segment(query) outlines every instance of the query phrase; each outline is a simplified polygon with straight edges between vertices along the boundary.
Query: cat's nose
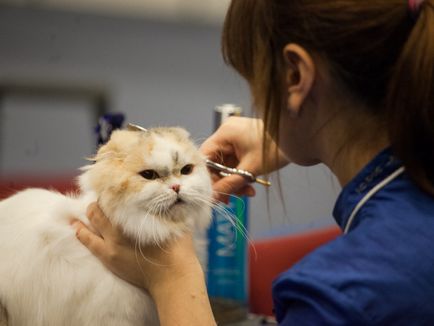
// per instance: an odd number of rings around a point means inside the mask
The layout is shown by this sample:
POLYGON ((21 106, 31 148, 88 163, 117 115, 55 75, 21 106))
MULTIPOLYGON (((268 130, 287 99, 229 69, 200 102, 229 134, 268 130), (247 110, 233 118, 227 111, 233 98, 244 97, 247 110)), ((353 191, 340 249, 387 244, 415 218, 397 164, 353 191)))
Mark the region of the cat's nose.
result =
POLYGON ((173 184, 171 187, 171 189, 177 193, 179 193, 180 189, 180 185, 178 184, 173 184))

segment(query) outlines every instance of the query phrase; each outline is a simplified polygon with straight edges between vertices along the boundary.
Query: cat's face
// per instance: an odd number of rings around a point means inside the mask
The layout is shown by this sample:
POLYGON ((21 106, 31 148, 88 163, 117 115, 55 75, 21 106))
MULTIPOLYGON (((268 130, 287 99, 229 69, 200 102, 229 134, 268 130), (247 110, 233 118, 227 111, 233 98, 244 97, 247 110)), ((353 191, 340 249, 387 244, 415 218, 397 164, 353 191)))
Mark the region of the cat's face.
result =
POLYGON ((108 217, 116 224, 121 226, 127 234, 135 238, 139 237, 142 242, 163 241, 173 232, 179 232, 194 226, 201 228, 205 227, 209 222, 212 191, 210 178, 203 157, 195 146, 189 139, 188 134, 185 130, 178 128, 155 128, 146 132, 121 130, 113 133, 109 142, 100 148, 95 159, 95 164, 90 166, 79 180, 84 191, 91 190, 97 194, 100 206, 108 217))

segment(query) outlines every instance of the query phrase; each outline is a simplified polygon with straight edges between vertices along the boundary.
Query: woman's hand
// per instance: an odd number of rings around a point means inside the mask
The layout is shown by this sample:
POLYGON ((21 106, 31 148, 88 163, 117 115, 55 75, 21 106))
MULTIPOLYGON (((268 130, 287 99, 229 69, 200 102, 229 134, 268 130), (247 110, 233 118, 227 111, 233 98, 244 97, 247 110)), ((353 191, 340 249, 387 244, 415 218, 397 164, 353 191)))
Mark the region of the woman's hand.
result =
MULTIPOLYGON (((205 156, 210 159, 228 166, 246 170, 257 176, 274 171, 289 163, 289 161, 277 148, 274 142, 270 141, 269 156, 266 160, 268 168, 266 171, 263 165, 263 153, 262 149, 263 139, 263 122, 257 119, 238 117, 230 117, 221 125, 219 129, 202 144, 201 150, 205 156), (278 155, 275 157, 276 150, 278 155)), ((221 178, 219 175, 213 175, 213 186, 216 198, 223 201, 227 201, 227 195, 232 194, 254 196, 255 191, 246 178, 238 175, 233 175, 221 178)))
POLYGON ((110 223, 96 203, 92 203, 88 208, 87 214, 92 226, 99 234, 94 233, 81 222, 76 221, 74 225, 77 237, 108 269, 121 278, 139 287, 148 290, 156 303, 161 325, 215 325, 207 294, 203 272, 195 253, 191 235, 187 235, 161 246, 154 246, 138 247, 119 230, 110 223))

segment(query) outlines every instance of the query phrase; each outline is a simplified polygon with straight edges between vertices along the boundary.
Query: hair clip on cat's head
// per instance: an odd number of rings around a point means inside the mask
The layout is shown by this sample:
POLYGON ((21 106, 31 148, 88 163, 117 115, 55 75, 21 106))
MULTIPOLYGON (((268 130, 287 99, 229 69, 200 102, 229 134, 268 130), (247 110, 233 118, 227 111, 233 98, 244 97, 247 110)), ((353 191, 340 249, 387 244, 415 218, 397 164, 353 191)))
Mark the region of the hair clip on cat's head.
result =
POLYGON ((148 132, 148 130, 147 129, 135 124, 129 123, 128 122, 127 129, 127 130, 131 131, 135 131, 148 132))

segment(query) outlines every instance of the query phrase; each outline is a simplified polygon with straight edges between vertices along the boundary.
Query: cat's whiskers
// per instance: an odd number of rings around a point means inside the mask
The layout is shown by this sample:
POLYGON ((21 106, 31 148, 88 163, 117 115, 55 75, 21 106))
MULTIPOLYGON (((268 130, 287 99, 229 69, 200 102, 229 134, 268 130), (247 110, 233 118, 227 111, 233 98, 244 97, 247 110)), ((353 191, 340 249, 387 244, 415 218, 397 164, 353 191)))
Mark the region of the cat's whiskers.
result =
POLYGON ((164 217, 163 216, 163 214, 165 214, 167 210, 165 206, 161 204, 163 203, 167 200, 163 199, 161 199, 158 203, 158 215, 156 215, 160 218, 164 217))
POLYGON ((142 220, 137 230, 137 235, 135 238, 135 243, 134 248, 135 256, 137 264, 139 267, 142 274, 143 275, 145 275, 144 271, 139 261, 138 252, 139 251, 142 258, 148 261, 146 257, 144 255, 141 250, 140 243, 140 239, 141 229, 143 225, 143 221, 145 220, 142 220))
MULTIPOLYGON (((244 200, 239 196, 228 193, 221 192, 217 192, 218 194, 228 196, 234 198, 242 204, 242 211, 244 211, 246 209, 244 200)), ((216 204, 217 205, 224 208, 224 205, 217 201, 216 204)), ((247 229, 243 226, 245 225, 240 224, 245 232, 248 233, 247 229)))
POLYGON ((157 199, 152 201, 153 206, 150 210, 150 211, 152 215, 152 231, 151 229, 153 239, 155 244, 161 249, 160 242, 158 238, 157 237, 156 222, 156 218, 161 218, 161 210, 162 208, 160 204, 162 200, 166 196, 162 195, 158 195, 160 196, 154 197, 157 199))
POLYGON ((152 233, 154 238, 154 242, 157 247, 164 252, 168 253, 167 252, 160 244, 160 242, 161 241, 157 240, 157 232, 156 223, 156 219, 155 216, 152 220, 152 233))
POLYGON ((143 223, 144 220, 142 220, 137 230, 137 235, 135 238, 134 249, 136 261, 139 267, 142 274, 143 275, 145 275, 144 271, 140 264, 139 260, 139 256, 138 253, 140 253, 140 256, 144 259, 148 261, 149 261, 145 256, 141 250, 140 242, 140 236, 143 223))
MULTIPOLYGON (((137 236, 135 240, 135 254, 136 260, 143 275, 145 275, 143 270, 139 262, 138 252, 139 254, 140 252, 140 256, 148 262, 156 266, 165 267, 166 265, 156 263, 150 259, 143 253, 142 246, 143 241, 141 239, 141 235, 145 233, 141 232, 144 227, 145 227, 145 223, 147 218, 152 218, 149 213, 147 213, 144 218, 141 222, 138 229, 137 234, 137 236)), ((155 230, 155 223, 152 228, 153 233, 154 241, 160 249, 164 251, 164 249, 160 247, 159 241, 156 241, 155 230)), ((153 222, 155 222, 155 219, 153 219, 153 222)))
POLYGON ((168 218, 170 219, 174 218, 172 211, 173 206, 176 204, 176 201, 168 205, 167 203, 171 200, 171 196, 169 194, 165 193, 161 194, 156 197, 152 199, 152 203, 156 205, 157 206, 154 213, 157 217, 162 218, 168 218))
POLYGON ((167 194, 164 194, 164 193, 157 196, 152 199, 149 205, 151 206, 148 210, 153 214, 157 216, 155 217, 161 218, 163 215, 167 210, 167 208, 163 205, 161 204, 167 201, 167 194))
POLYGON ((161 240, 157 238, 158 231, 157 233, 156 218, 162 218, 163 209, 164 207, 160 204, 168 199, 166 194, 161 194, 155 197, 154 197, 149 206, 148 211, 149 212, 148 216, 151 215, 150 218, 152 219, 151 234, 154 241, 153 241, 156 246, 164 252, 166 252, 166 250, 161 246, 160 241, 161 240))
MULTIPOLYGON (((187 205, 189 203, 193 205, 200 206, 205 205, 209 207, 213 208, 220 212, 223 217, 230 223, 249 243, 253 245, 252 241, 249 236, 247 230, 241 223, 237 223, 235 218, 224 206, 224 205, 214 201, 207 196, 202 194, 199 190, 184 190, 183 194, 187 196, 190 200, 186 200, 187 205)), ((172 207, 170 206, 161 205, 168 200, 167 194, 161 194, 151 200, 152 208, 148 209, 152 213, 158 218, 162 218, 164 213, 164 216, 169 218, 174 217, 170 209, 172 207)), ((238 232, 237 234, 236 232, 234 241, 237 241, 238 232)), ((240 200, 241 198, 234 196, 240 200)))
MULTIPOLYGON (((236 217, 229 211, 227 209, 224 204, 213 200, 208 197, 197 191, 188 191, 185 193, 198 201, 191 201, 191 203, 200 206, 204 204, 218 211, 223 217, 227 219, 230 224, 241 234, 243 238, 245 238, 252 247, 256 258, 257 256, 257 252, 254 244, 252 240, 248 234, 248 231, 245 226, 241 223, 236 223, 236 217)), ((240 197, 231 195, 239 200, 243 200, 240 197)), ((234 242, 238 241, 237 240, 237 233, 235 233, 235 237, 234 242)), ((242 207, 245 209, 245 206, 242 207)))
POLYGON ((152 199, 152 202, 155 206, 155 214, 157 214, 160 218, 161 216, 161 212, 162 212, 164 208, 162 204, 163 203, 167 201, 167 194, 163 193, 164 194, 161 194, 152 199))
MULTIPOLYGON (((245 226, 237 221, 235 216, 227 210, 224 204, 220 203, 216 203, 214 207, 218 212, 226 218, 233 225, 236 230, 238 230, 242 237, 246 239, 248 243, 252 248, 254 252, 255 256, 255 259, 257 259, 257 253, 256 248, 253 241, 250 237, 248 231, 245 226)), ((235 242, 237 239, 237 232, 235 235, 235 242)))
POLYGON ((204 204, 219 211, 241 234, 244 238, 248 240, 249 239, 248 232, 245 227, 239 224, 237 225, 234 221, 234 217, 224 206, 224 205, 214 201, 207 196, 202 195, 200 192, 192 191, 190 191, 190 196, 196 200, 191 202, 194 204, 200 206, 204 204))
POLYGON ((155 225, 155 214, 154 212, 158 206, 157 203, 156 204, 154 200, 152 203, 153 205, 149 212, 151 212, 153 216, 151 217, 152 223, 151 229, 151 233, 153 240, 153 241, 156 245, 158 242, 156 234, 155 225))
MULTIPOLYGON (((188 204, 201 207, 204 205, 214 209, 220 213, 238 232, 235 232, 234 244, 237 240, 238 233, 252 246, 256 255, 256 250, 245 226, 237 221, 235 216, 225 207, 225 205, 212 199, 208 196, 203 194, 200 190, 190 189, 184 189, 183 193, 186 198, 183 200, 188 204)), ((145 230, 150 234, 154 244, 164 251, 158 238, 158 233, 156 227, 156 218, 176 218, 171 209, 174 205, 167 205, 167 203, 170 199, 170 195, 167 193, 163 193, 156 196, 150 200, 147 206, 147 218, 154 219, 151 223, 151 230, 145 230)), ((145 227, 143 220, 138 229, 138 233, 136 239, 136 248, 142 257, 151 263, 154 263, 152 261, 145 257, 140 244, 144 242, 141 240, 143 228, 145 227)), ((221 194, 233 196, 245 204, 240 197, 222 193, 221 194)), ((242 209, 245 209, 244 205, 242 209)))

